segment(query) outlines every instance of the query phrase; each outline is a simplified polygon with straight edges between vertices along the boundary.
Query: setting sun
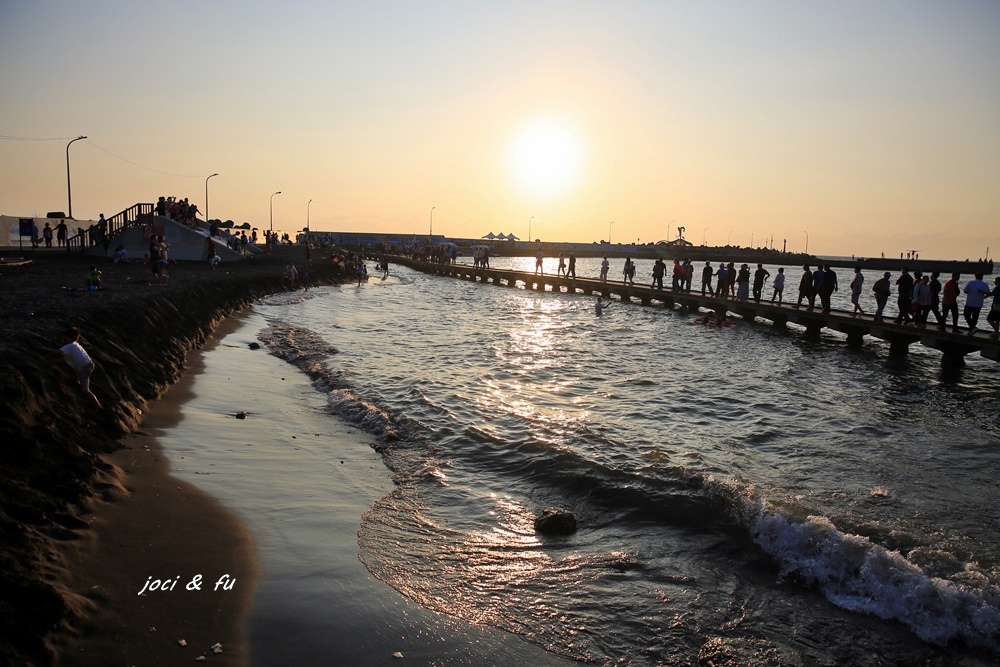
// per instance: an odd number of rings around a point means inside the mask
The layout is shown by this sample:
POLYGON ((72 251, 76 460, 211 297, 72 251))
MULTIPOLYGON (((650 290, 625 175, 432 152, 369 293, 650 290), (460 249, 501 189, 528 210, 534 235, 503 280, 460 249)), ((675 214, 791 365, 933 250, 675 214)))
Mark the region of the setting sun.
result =
POLYGON ((527 193, 542 198, 553 198, 566 194, 578 182, 583 160, 583 151, 580 139, 570 127, 557 121, 545 120, 535 122, 522 128, 513 138, 509 153, 509 168, 512 177, 519 187, 527 193))

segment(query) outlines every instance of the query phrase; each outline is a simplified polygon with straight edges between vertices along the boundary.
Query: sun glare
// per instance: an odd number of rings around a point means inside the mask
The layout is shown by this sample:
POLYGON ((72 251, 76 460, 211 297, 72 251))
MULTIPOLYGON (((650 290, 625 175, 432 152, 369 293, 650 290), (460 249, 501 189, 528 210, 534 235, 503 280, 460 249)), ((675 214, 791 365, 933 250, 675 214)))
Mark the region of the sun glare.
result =
POLYGON ((576 183, 579 177, 583 158, 582 143, 569 126, 550 120, 536 122, 521 129, 513 138, 509 153, 509 167, 512 178, 524 191, 541 198, 553 198, 566 194, 576 183))

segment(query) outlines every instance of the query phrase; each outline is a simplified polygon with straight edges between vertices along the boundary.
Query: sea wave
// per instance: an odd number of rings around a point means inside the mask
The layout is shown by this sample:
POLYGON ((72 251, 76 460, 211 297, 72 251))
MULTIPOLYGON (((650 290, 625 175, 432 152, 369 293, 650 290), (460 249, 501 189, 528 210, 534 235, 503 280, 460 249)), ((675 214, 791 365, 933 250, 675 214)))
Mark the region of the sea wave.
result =
MULTIPOLYGON (((539 497, 562 497, 592 516, 612 516, 638 522, 657 521, 705 531, 718 531, 753 543, 774 560, 782 578, 818 589, 830 602, 842 608, 900 622, 924 641, 941 647, 955 641, 1000 654, 1000 592, 993 577, 973 563, 961 563, 945 576, 938 576, 934 569, 862 536, 838 528, 830 518, 812 513, 792 502, 778 501, 763 488, 734 477, 719 478, 698 468, 698 460, 679 466, 665 453, 651 452, 640 469, 594 458, 565 447, 550 446, 532 438, 515 443, 488 428, 473 425, 436 433, 436 447, 451 438, 466 445, 448 448, 447 457, 472 461, 472 469, 502 475, 541 490, 539 497)), ((383 443, 380 447, 399 485, 417 487, 428 482, 441 486, 441 475, 427 475, 429 455, 416 452, 430 441, 418 423, 384 406, 325 365, 337 350, 313 331, 275 321, 258 336, 274 354, 306 372, 327 396, 331 412, 377 436, 383 443)), ((582 421, 568 437, 599 438, 582 421)))
POLYGON ((748 527, 755 543, 778 562, 782 576, 815 586, 833 603, 843 608, 901 622, 923 640, 942 646, 959 639, 971 646, 1000 653, 1000 591, 974 563, 967 563, 959 574, 950 579, 933 576, 898 551, 891 551, 863 536, 841 532, 828 517, 810 515, 800 520, 780 511, 771 510, 759 494, 751 494, 746 500, 748 527))

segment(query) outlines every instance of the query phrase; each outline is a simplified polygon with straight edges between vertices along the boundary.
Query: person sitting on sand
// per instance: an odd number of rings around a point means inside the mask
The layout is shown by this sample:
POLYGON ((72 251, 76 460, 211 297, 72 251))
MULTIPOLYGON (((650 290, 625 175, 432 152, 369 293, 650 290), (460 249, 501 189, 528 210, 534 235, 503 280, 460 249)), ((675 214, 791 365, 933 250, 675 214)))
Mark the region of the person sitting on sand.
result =
POLYGON ((93 263, 88 270, 85 283, 86 287, 93 289, 98 289, 101 287, 102 273, 93 263))
POLYGON ((58 349, 50 348, 43 348, 44 351, 58 355, 71 367, 76 374, 82 393, 87 396, 90 401, 100 409, 102 405, 90 389, 90 379, 96 364, 79 343, 80 332, 78 328, 74 326, 69 328, 64 332, 65 345, 58 349))
POLYGON ((113 255, 113 263, 124 263, 128 261, 128 256, 127 251, 123 244, 119 244, 115 249, 113 255))

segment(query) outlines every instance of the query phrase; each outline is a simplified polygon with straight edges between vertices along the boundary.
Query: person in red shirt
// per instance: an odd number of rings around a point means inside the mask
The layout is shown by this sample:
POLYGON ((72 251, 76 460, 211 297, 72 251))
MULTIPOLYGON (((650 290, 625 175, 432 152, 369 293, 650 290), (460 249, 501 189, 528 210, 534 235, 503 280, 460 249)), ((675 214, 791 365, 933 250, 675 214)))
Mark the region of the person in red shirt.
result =
POLYGON ((961 274, 958 272, 954 272, 951 279, 945 283, 942 289, 942 297, 941 301, 942 313, 942 318, 938 327, 942 330, 946 329, 949 312, 952 316, 953 324, 953 331, 958 333, 958 319, 959 315, 957 301, 960 293, 959 280, 961 274))

